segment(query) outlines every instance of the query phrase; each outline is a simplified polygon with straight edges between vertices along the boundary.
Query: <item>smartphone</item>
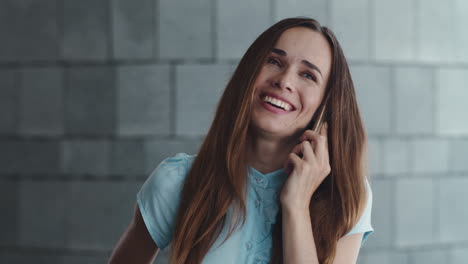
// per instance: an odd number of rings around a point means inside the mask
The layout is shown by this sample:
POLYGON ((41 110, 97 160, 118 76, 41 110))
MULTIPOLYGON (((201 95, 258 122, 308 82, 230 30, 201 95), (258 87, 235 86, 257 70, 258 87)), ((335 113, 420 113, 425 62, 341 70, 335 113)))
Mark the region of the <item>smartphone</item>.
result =
POLYGON ((325 115, 325 111, 327 106, 328 100, 328 93, 327 96, 323 101, 311 122, 308 127, 308 129, 310 129, 316 132, 320 132, 320 130, 325 120, 324 121, 325 115))
MULTIPOLYGON (((322 102, 318 109, 314 115, 311 121, 307 127, 307 129, 310 129, 316 132, 320 132, 320 130, 325 120, 325 112, 327 108, 328 98, 328 93, 327 96, 322 102)), ((288 167, 287 171, 292 171, 292 167, 288 167)), ((302 154, 297 155, 302 159, 302 154)))

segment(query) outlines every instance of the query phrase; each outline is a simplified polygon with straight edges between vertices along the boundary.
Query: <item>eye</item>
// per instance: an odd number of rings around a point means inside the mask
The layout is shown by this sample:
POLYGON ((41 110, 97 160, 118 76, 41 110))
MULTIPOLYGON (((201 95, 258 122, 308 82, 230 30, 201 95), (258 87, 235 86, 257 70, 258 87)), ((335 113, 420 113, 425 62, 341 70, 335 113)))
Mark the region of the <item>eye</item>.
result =
POLYGON ((277 66, 281 66, 279 61, 273 57, 271 57, 267 59, 267 62, 271 64, 276 64, 277 66))
POLYGON ((304 75, 303 76, 314 81, 315 82, 317 81, 317 77, 316 79, 315 75, 311 74, 307 72, 306 72, 302 74, 304 75))

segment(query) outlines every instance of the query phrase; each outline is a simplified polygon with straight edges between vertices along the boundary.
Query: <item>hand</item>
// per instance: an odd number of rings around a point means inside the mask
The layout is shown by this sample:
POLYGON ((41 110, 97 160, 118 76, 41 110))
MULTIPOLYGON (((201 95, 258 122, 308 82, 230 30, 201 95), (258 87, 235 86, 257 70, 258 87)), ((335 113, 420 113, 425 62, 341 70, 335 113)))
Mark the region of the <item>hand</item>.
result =
POLYGON ((284 185, 280 195, 280 200, 283 208, 294 210, 309 210, 309 205, 311 197, 321 183, 331 173, 331 168, 329 163, 328 140, 327 133, 329 124, 325 123, 322 127, 320 133, 315 132, 311 130, 306 130, 300 138, 301 143, 295 146, 289 156, 285 163, 285 170, 289 176, 284 185))

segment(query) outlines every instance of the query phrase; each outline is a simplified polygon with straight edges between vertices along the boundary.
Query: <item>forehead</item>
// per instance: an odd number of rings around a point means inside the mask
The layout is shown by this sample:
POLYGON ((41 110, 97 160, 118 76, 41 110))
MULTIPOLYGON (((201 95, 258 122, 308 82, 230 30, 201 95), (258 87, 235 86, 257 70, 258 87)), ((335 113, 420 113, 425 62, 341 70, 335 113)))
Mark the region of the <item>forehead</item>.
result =
POLYGON ((274 47, 286 51, 288 57, 295 60, 300 61, 305 59, 319 67, 323 73, 326 73, 327 77, 330 70, 331 64, 331 49, 329 43, 322 34, 308 28, 302 27, 294 27, 283 32, 274 47))

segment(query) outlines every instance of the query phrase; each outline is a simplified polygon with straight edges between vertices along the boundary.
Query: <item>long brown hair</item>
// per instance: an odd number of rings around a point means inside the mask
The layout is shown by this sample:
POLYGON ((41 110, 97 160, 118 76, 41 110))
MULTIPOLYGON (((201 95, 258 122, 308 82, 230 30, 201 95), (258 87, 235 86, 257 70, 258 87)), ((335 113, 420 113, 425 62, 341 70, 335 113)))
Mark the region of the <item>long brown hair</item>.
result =
MULTIPOLYGON (((254 89, 253 84, 271 49, 284 31, 293 27, 306 27, 322 34, 329 42, 332 52, 332 65, 329 80, 326 88, 329 98, 324 118, 329 124, 328 132, 331 173, 322 183, 311 198, 310 207, 313 234, 320 263, 331 264, 335 256, 337 241, 355 225, 365 206, 366 196, 365 178, 366 162, 366 137, 356 100, 355 91, 347 63, 342 50, 332 31, 326 27, 321 26, 316 20, 304 17, 297 17, 281 20, 262 33, 252 44, 242 58, 226 87, 217 108, 213 122, 187 175, 183 186, 173 234, 170 256, 170 264, 199 264, 220 235, 227 222, 229 222, 228 234, 223 242, 240 226, 244 224, 246 215, 246 189, 248 168, 246 159, 247 139, 251 117, 252 103, 254 99, 254 89), (227 211, 232 206, 232 219, 227 219, 227 211)), ((282 263, 281 210, 273 230, 272 263, 282 263)))

